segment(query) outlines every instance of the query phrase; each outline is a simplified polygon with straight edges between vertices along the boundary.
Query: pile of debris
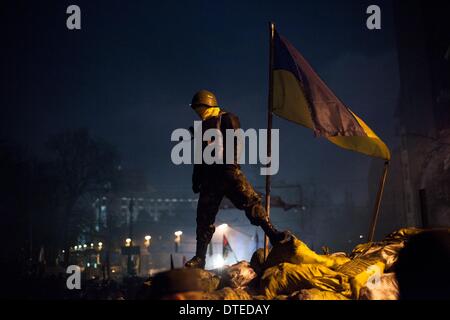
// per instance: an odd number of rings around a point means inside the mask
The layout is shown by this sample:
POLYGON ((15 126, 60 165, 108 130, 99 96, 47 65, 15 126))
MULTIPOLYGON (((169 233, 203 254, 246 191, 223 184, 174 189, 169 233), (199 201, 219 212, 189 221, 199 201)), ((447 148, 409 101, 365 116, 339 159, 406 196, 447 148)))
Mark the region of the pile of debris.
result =
POLYGON ((391 234, 382 241, 358 245, 349 255, 342 253, 326 254, 320 255, 311 250, 305 243, 293 236, 286 242, 273 247, 265 262, 263 256, 263 250, 259 249, 254 253, 250 263, 243 261, 222 270, 207 271, 196 269, 178 269, 158 274, 148 282, 145 298, 187 300, 264 300, 268 299, 289 300, 394 300, 398 299, 398 284, 393 271, 399 252, 404 246, 408 238, 421 232, 419 229, 402 229, 391 234))

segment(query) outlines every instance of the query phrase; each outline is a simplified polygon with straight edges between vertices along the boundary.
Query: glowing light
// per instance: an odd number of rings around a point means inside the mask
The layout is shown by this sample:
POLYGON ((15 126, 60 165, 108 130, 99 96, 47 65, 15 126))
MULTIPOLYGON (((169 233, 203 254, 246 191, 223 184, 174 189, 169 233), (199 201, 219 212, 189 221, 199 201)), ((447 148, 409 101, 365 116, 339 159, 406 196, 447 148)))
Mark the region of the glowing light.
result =
POLYGON ((175 234, 175 236, 179 237, 184 233, 181 231, 177 231, 173 234, 175 234))
POLYGON ((85 244, 84 243, 83 248, 86 248, 88 246, 85 244))
POLYGON ((147 241, 148 241, 152 238, 151 237, 150 235, 146 235, 144 239, 147 241))
POLYGON ((91 243, 90 246, 92 249, 94 247, 94 243, 91 243))
POLYGON ((221 268, 224 266, 225 262, 222 255, 217 255, 213 260, 213 267, 214 269, 221 268))
POLYGON ((88 261, 87 266, 88 267, 90 267, 90 263, 88 261))
POLYGON ((359 236, 361 240, 362 239, 365 237, 362 235, 359 236))
POLYGON ((227 229, 228 228, 228 224, 224 223, 226 224, 222 224, 218 226, 218 229, 223 231, 227 229))
POLYGON ((124 241, 126 242, 126 246, 130 246, 131 244, 131 240, 132 242, 131 238, 128 238, 124 241))

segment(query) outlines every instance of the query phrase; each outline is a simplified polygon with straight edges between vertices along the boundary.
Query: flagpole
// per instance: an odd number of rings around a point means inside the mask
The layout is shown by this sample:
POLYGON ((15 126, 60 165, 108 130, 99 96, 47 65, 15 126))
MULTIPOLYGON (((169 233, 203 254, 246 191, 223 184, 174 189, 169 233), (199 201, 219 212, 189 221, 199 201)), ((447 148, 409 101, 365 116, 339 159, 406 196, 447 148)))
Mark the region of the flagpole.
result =
POLYGON ((389 165, 389 161, 385 161, 383 173, 380 180, 379 187, 375 203, 374 212, 373 210, 372 220, 369 232, 368 240, 369 242, 373 242, 375 232, 378 220, 380 207, 385 187, 386 180, 388 172, 389 165))
MULTIPOLYGON (((274 43, 275 25, 273 22, 269 22, 269 48, 269 82, 268 105, 268 119, 267 130, 268 134, 267 139, 267 154, 270 160, 272 153, 271 146, 272 148, 271 134, 273 118, 273 112, 272 114, 273 106, 273 75, 274 53, 274 43)), ((269 173, 266 177, 266 183, 265 206, 265 210, 269 218, 270 216, 270 203, 271 181, 271 176, 269 173)), ((269 240, 266 234, 264 240, 264 261, 268 255, 269 240)))

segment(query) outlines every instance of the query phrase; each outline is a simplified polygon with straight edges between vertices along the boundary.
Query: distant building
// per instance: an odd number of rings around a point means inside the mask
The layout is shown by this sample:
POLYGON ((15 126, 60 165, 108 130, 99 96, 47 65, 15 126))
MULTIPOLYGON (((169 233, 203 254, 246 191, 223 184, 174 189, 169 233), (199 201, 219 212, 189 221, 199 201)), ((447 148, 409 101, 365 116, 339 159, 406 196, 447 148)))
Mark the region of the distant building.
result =
MULTIPOLYGON (((382 214, 389 226, 432 227, 450 225, 450 138, 450 27, 448 16, 450 9, 448 2, 415 0, 407 1, 395 0, 394 4, 400 85, 399 100, 396 114, 397 122, 397 133, 400 138, 400 145, 393 149, 393 157, 382 210, 382 214)), ((377 168, 373 167, 370 189, 377 185, 377 168)))

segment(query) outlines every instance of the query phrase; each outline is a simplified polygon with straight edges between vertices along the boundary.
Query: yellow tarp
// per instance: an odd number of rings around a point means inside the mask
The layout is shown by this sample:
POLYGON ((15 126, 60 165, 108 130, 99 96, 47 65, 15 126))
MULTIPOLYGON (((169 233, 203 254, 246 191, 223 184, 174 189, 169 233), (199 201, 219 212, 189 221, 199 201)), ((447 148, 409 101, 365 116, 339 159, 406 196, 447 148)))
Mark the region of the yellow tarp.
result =
POLYGON ((352 297, 355 299, 359 299, 361 289, 367 286, 369 280, 376 282, 380 280, 382 275, 384 271, 385 265, 383 262, 376 259, 371 259, 357 258, 342 266, 337 270, 349 277, 352 291, 352 297), (369 278, 373 277, 373 279, 369 278))
POLYGON ((351 296, 351 290, 348 277, 341 273, 336 272, 320 264, 303 264, 297 265, 289 263, 282 263, 280 265, 267 269, 262 277, 261 282, 265 295, 268 299, 272 299, 279 295, 290 294, 303 289, 308 289, 315 288, 324 291, 335 292, 347 296, 351 296))
POLYGON ((361 258, 380 261, 384 262, 386 271, 390 272, 397 259, 399 251, 403 248, 408 238, 424 231, 423 230, 414 228, 404 228, 392 233, 383 240, 379 242, 373 242, 361 244, 355 247, 350 256, 352 259, 361 258))
POLYGON ((377 280, 384 273, 385 265, 385 261, 382 255, 362 255, 352 260, 344 256, 320 255, 309 249, 307 245, 294 237, 291 241, 287 243, 275 246, 271 251, 265 265, 266 269, 261 280, 262 287, 267 298, 271 299, 280 295, 288 295, 301 290, 315 288, 320 290, 342 294, 348 298, 359 299, 361 289, 369 284, 368 282, 377 280))
POLYGON ((287 243, 275 246, 270 252, 267 259, 265 267, 267 268, 272 267, 285 262, 293 264, 319 264, 335 270, 340 266, 350 261, 348 257, 339 256, 319 255, 309 248, 306 244, 294 237, 291 241, 287 243))

